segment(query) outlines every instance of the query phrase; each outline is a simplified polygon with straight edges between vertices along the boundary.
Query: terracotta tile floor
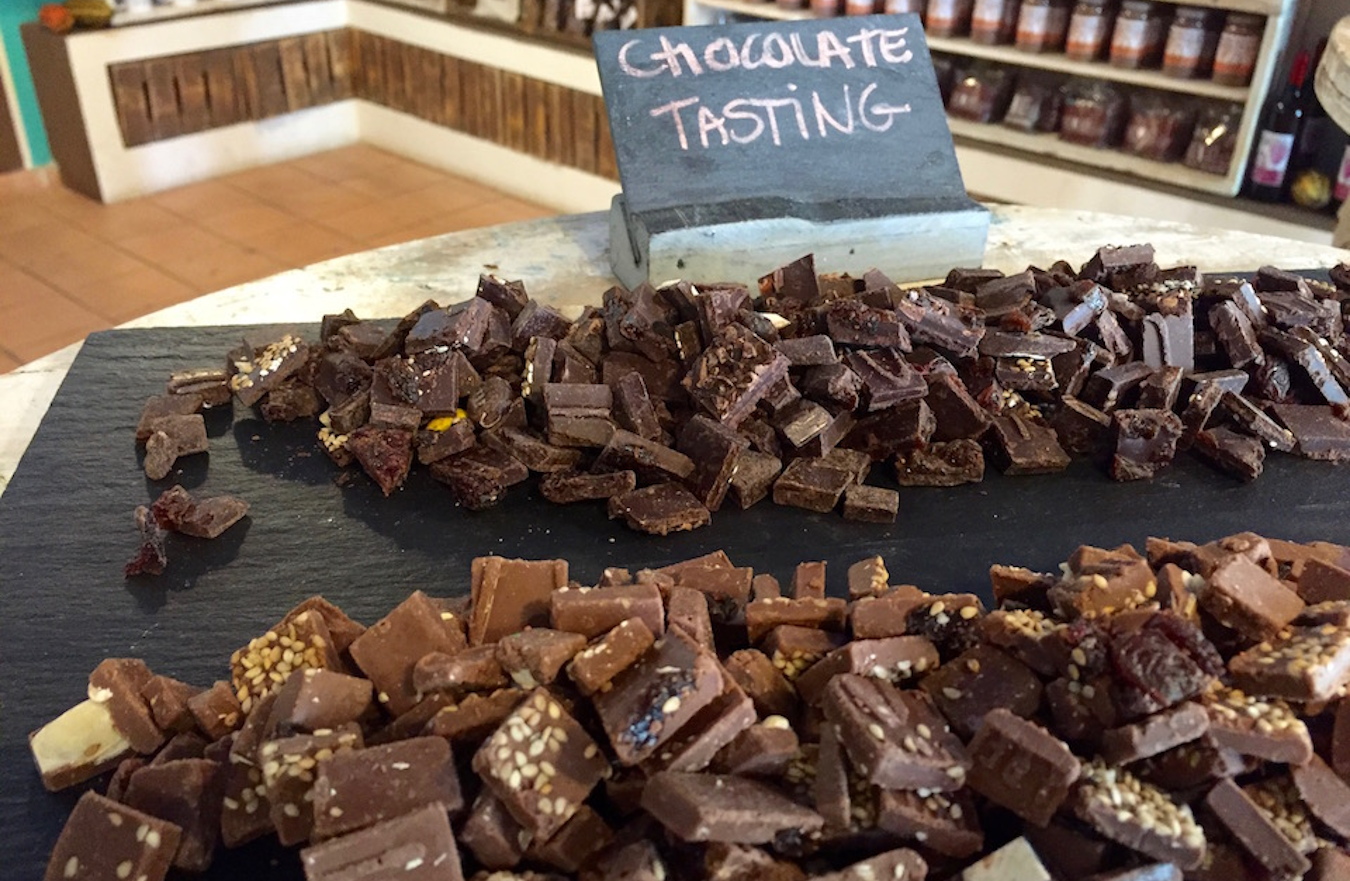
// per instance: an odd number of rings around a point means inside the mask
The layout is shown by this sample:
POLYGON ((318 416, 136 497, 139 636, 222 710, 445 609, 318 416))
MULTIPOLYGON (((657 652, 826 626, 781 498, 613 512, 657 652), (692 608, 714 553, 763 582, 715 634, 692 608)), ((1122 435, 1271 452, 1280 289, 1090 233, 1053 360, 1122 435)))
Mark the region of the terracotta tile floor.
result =
POLYGON ((112 205, 103 205, 62 187, 53 168, 0 176, 0 372, 5 372, 100 330, 202 294, 336 256, 451 231, 551 215, 553 211, 366 145, 356 145, 112 205))

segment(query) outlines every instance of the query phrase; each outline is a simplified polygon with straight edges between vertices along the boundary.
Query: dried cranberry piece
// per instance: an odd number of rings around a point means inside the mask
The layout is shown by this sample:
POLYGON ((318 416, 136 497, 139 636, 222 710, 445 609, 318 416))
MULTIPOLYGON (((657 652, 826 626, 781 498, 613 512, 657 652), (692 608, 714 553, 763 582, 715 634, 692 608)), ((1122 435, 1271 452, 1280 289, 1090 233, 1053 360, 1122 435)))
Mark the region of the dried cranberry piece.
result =
POLYGON ((164 543, 165 532, 160 527, 147 506, 138 506, 135 511, 135 520, 141 535, 142 543, 135 557, 125 565, 125 577, 129 578, 144 574, 157 575, 162 573, 167 563, 167 556, 164 543))

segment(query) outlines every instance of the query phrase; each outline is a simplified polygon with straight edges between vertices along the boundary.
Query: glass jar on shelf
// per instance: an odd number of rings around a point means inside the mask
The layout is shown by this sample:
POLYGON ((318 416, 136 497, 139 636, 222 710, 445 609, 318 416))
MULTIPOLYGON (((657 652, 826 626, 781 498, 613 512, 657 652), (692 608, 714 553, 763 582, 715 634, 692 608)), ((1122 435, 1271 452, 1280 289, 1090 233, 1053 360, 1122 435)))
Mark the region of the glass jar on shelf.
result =
POLYGON ((971 29, 971 39, 975 42, 988 45, 1004 44, 1012 42, 1016 29, 1020 4, 1020 0, 976 0, 973 9, 971 29))
POLYGON ((1193 105, 1180 95, 1141 94, 1132 99, 1129 117, 1125 130, 1122 151, 1158 162, 1177 162, 1185 153, 1193 132, 1196 114, 1193 105))
POLYGON ((925 0, 884 0, 883 11, 887 14, 900 14, 911 13, 918 14, 922 18, 924 14, 926 5, 925 0))
POLYGON ((1065 88, 1059 139, 1072 143, 1099 148, 1113 147, 1120 143, 1124 125, 1126 121, 1127 99, 1119 89, 1102 81, 1085 80, 1070 83, 1065 88))
POLYGON ((1018 20, 1016 36, 1016 47, 1020 50, 1031 52, 1053 52, 1061 50, 1065 44, 1071 11, 1070 0, 1024 0, 1018 20))
POLYGON ((1066 55, 1072 60, 1082 62, 1098 61, 1102 58, 1108 45, 1113 21, 1115 16, 1113 6, 1106 0, 1079 0, 1074 9, 1070 21, 1066 45, 1066 55))
POLYGON ((1020 76, 1008 109, 1003 119, 1003 125, 1025 132, 1053 133, 1059 129, 1062 115, 1063 95, 1060 82, 1053 75, 1036 72, 1028 72, 1020 76))
POLYGON ((1163 73, 1177 78, 1190 79, 1208 76, 1211 70, 1220 33, 1214 24, 1214 18, 1209 10, 1195 7, 1179 7, 1169 30, 1164 52, 1163 73))
POLYGON ((1229 175, 1237 147, 1239 128, 1242 116, 1242 106, 1234 104, 1209 105, 1200 112, 1183 160, 1185 165, 1194 169, 1218 175, 1229 175))
POLYGON ((982 123, 988 123, 1000 121, 1007 108, 1012 93, 1013 77, 1007 69, 977 62, 970 70, 959 76, 954 84, 948 106, 948 111, 952 116, 982 123))
POLYGON ((973 0, 928 0, 926 11, 926 31, 929 36, 952 37, 966 35, 969 31, 973 9, 973 0))
POLYGON ((878 0, 844 0, 844 6, 843 10, 845 15, 869 15, 874 14, 879 11, 878 0))
POLYGON ((1146 0, 1124 0, 1114 25, 1110 49, 1110 61, 1113 66, 1132 69, 1137 69, 1156 65, 1163 46, 1164 32, 1164 19, 1160 4, 1146 0))
POLYGON ((1222 85, 1244 87, 1250 83, 1259 54, 1266 21, 1259 15, 1231 12, 1226 16, 1225 25, 1218 41, 1213 68, 1213 81, 1222 85))
POLYGON ((809 8, 816 17, 825 18, 839 16, 844 10, 844 0, 809 0, 809 8))

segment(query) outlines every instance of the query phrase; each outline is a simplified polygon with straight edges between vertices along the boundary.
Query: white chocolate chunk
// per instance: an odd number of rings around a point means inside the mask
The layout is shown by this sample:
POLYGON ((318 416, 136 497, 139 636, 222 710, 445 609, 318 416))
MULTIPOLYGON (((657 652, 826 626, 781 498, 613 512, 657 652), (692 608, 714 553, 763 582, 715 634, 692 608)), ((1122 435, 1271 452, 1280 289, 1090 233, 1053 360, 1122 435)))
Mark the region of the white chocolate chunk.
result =
POLYGON ((87 700, 70 709, 36 731, 30 739, 30 748, 39 771, 50 788, 60 788, 86 780, 131 750, 130 744, 116 729, 106 702, 87 700))
POLYGON ((1051 876, 1025 838, 1018 838, 966 868, 960 877, 962 881, 1052 881, 1051 876))

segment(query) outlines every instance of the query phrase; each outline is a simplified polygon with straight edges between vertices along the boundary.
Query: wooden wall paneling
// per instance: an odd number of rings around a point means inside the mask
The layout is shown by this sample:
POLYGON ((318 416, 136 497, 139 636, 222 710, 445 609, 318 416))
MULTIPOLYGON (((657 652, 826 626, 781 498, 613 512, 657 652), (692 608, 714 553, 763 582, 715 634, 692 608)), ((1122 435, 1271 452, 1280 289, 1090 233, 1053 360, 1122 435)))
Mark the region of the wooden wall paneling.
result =
POLYGON ((530 155, 547 160, 549 149, 547 83, 533 78, 524 78, 525 114, 525 151, 530 155))
POLYGON ((480 83, 482 66, 472 62, 461 60, 459 65, 461 77, 462 125, 461 130, 472 136, 480 136, 481 132, 479 121, 482 115, 482 100, 480 92, 480 83))
POLYGON ((598 159, 597 164, 597 173, 602 176, 614 180, 618 180, 619 176, 615 151, 610 131, 607 112, 602 97, 596 96, 594 103, 596 114, 598 159))
POLYGON ((252 45, 252 66, 258 94, 257 119, 267 118, 288 112, 288 99, 282 69, 282 58, 279 44, 276 40, 252 45))
POLYGON ((306 108, 312 105, 302 39, 298 37, 279 39, 277 44, 280 55, 282 80, 288 110, 295 111, 306 108))
POLYGON ((235 50, 227 48, 202 53, 201 57, 209 114, 209 127, 214 128, 236 123, 248 118, 241 105, 240 93, 237 85, 233 60, 235 50))
POLYGON ((549 143, 548 160, 567 166, 574 166, 575 160, 574 121, 570 98, 571 90, 554 83, 547 83, 546 87, 548 106, 548 137, 549 143))
POLYGON ((484 137, 496 144, 503 145, 507 144, 507 129, 505 91, 505 80, 506 72, 496 67, 486 67, 485 72, 485 81, 487 85, 485 92, 486 104, 489 109, 484 137))
POLYGON ((329 65, 327 33, 323 32, 315 32, 301 37, 301 42, 311 106, 328 103, 333 100, 334 92, 332 72, 329 65))
POLYGON ((388 89, 385 81, 384 44, 383 38, 377 35, 363 32, 361 65, 363 78, 366 84, 367 94, 363 97, 382 106, 388 106, 388 89))
POLYGON ((348 61, 352 86, 352 95, 357 98, 368 99, 370 94, 367 80, 370 66, 369 51, 368 47, 369 35, 362 31, 352 28, 348 28, 348 61))
POLYGON ((411 112, 410 85, 405 58, 410 47, 397 41, 386 39, 384 43, 385 66, 390 106, 402 112, 411 112))
POLYGON ((154 139, 154 135, 148 100, 145 66, 143 62, 127 62, 110 66, 109 71, 116 110, 124 144, 130 147, 150 142, 154 139))
POLYGON ((178 98, 181 133, 199 132, 211 127, 211 122, 203 60, 204 53, 188 53, 173 57, 175 82, 178 98))
POLYGON ((573 137, 574 150, 571 165, 582 170, 594 173, 597 169, 597 147, 596 116, 593 104, 594 96, 574 90, 569 90, 569 95, 574 126, 573 137))
POLYGON ((353 97, 355 93, 354 82, 353 51, 356 40, 356 33, 353 29, 343 28, 329 31, 325 34, 328 62, 332 85, 332 99, 338 101, 353 97))
POLYGON ((541 31, 544 7, 544 0, 520 0, 518 23, 519 29, 528 34, 533 34, 541 31))
POLYGON ((182 129, 175 78, 175 64, 172 57, 149 59, 146 63, 147 81, 147 90, 153 134, 156 140, 171 138, 180 134, 182 129))
POLYGON ((504 145, 518 152, 526 152, 526 129, 527 121, 526 112, 525 79, 523 75, 513 72, 505 72, 501 75, 502 83, 502 110, 504 145))
POLYGON ((236 92, 236 99, 241 119, 250 120, 257 120, 263 117, 261 96, 258 84, 253 46, 237 46, 227 50, 230 54, 236 92))
POLYGON ((453 56, 440 56, 442 69, 441 73, 442 89, 442 109, 441 120, 442 124, 453 129, 463 130, 463 108, 461 70, 463 62, 453 56))
POLYGON ((421 97, 419 116, 424 119, 445 126, 445 103, 443 95, 444 84, 442 58, 440 53, 424 48, 419 51, 420 64, 419 93, 421 97))

